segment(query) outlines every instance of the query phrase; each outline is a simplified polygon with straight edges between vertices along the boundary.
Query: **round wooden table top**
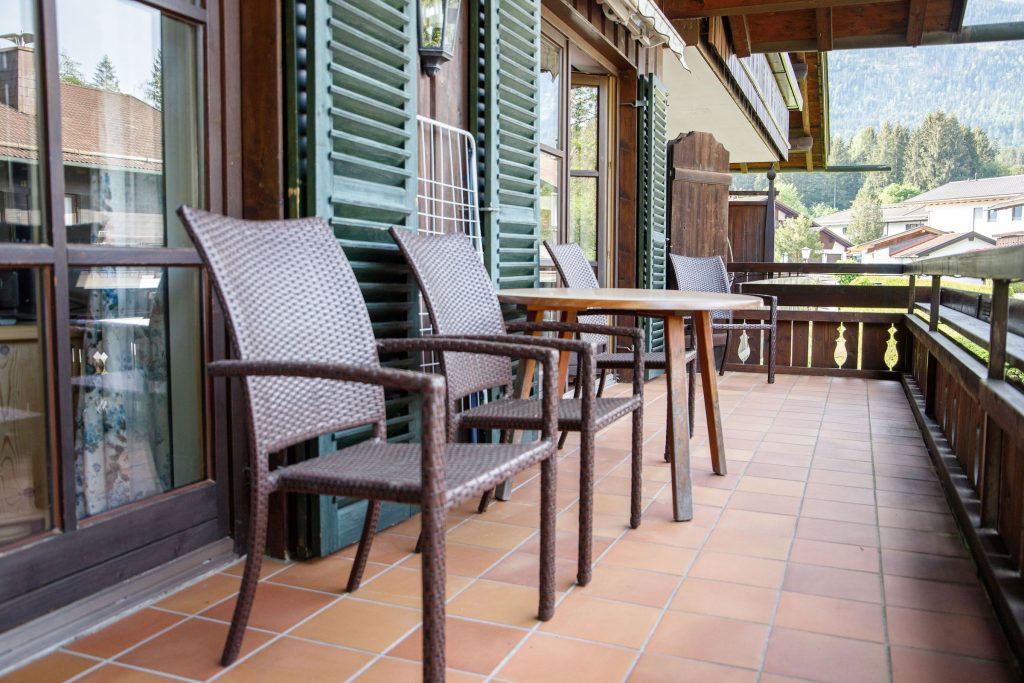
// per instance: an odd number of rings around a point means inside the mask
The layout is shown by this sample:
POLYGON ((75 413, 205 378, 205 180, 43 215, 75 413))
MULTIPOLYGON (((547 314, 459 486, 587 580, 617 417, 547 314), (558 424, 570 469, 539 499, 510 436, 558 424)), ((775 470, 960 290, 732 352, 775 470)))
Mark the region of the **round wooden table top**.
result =
POLYGON ((502 303, 523 305, 555 310, 598 308, 605 309, 638 310, 656 312, 681 312, 743 309, 760 307, 763 303, 761 298, 745 295, 673 290, 661 290, 626 288, 520 288, 500 290, 496 293, 502 303))

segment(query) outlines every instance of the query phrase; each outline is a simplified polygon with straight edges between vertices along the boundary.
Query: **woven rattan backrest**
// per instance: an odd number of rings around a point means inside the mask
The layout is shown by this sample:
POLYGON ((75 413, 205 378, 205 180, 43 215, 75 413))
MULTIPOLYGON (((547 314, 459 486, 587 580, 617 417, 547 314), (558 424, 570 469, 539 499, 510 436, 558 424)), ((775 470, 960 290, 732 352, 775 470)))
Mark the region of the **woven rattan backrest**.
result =
MULTIPOLYGON (((598 288, 600 285, 592 267, 581 247, 576 243, 553 244, 546 240, 543 243, 551 257, 564 286, 572 288, 598 288)), ((578 317, 577 322, 584 324, 607 324, 607 317, 598 315, 586 315, 578 317)), ((605 336, 587 333, 579 335, 583 340, 593 343, 605 344, 608 340, 605 336)))
MULTIPOLYGON (((380 366, 368 313, 353 271, 327 224, 320 219, 257 222, 230 218, 182 206, 179 212, 220 294, 241 361, 317 363, 347 363, 380 366)), ((384 417, 384 396, 380 386, 306 378, 254 377, 246 378, 257 454, 264 455, 322 434, 357 425, 380 422, 384 417)))
MULTIPOLYGON (((506 330, 500 306, 485 268, 469 238, 465 234, 430 235, 418 234, 399 228, 392 228, 391 233, 409 264, 419 284, 435 333, 441 335, 506 335, 506 330)), ((442 356, 442 365, 447 384, 449 401, 454 401, 481 390, 511 384, 511 362, 508 358, 445 352, 442 356)))
MULTIPOLYGON (((683 291, 691 291, 721 293, 729 293, 730 287, 727 273, 724 262, 720 256, 702 257, 689 257, 670 253, 670 257, 677 289, 683 291)), ((731 313, 727 311, 712 311, 712 320, 731 320, 731 313)))

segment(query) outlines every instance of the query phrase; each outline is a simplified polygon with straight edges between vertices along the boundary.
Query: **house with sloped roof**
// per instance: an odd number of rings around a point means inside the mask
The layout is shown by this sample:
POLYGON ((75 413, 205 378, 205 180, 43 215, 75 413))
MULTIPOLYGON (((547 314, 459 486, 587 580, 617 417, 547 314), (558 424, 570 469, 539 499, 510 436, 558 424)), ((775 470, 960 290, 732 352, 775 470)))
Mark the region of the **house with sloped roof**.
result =
MULTIPOLYGON (((921 207, 905 203, 885 204, 881 207, 884 226, 884 235, 894 235, 924 224, 927 220, 927 214, 921 207)), ((853 218, 853 212, 852 208, 816 218, 815 220, 818 225, 840 235, 845 236, 853 218)))
POLYGON ((926 221, 929 226, 948 232, 977 232, 990 236, 1024 226, 1022 219, 1022 208, 1024 204, 1024 175, 1016 175, 951 182, 907 200, 904 205, 914 207, 927 215, 926 221))

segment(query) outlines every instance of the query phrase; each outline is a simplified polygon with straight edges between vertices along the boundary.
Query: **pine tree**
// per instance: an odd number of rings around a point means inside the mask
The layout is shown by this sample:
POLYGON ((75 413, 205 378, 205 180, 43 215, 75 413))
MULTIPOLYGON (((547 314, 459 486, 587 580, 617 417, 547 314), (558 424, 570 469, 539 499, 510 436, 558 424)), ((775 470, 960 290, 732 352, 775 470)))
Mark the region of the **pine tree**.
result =
POLYGON ((162 110, 162 51, 158 51, 154 59, 151 69, 151 74, 150 79, 146 82, 144 90, 146 99, 158 110, 162 110))
POLYGON ((116 70, 109 56, 105 54, 95 69, 91 85, 97 88, 114 92, 120 92, 120 85, 116 70))
POLYGON ((919 187, 911 185, 895 183, 891 183, 883 188, 879 194, 879 202, 882 204, 898 204, 922 193, 919 187))
POLYGON ((72 59, 66 51, 62 50, 59 56, 59 77, 62 82, 78 85, 86 85, 80 66, 80 63, 72 59))

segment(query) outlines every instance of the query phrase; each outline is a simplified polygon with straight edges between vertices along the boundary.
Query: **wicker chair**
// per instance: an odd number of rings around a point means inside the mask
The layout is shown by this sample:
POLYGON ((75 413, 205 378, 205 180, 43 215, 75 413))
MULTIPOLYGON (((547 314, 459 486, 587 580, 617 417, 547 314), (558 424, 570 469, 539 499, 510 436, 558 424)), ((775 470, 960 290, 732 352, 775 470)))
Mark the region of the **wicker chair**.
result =
MULTIPOLYGON (((675 254, 669 254, 677 287, 681 290, 728 293, 731 289, 727 271, 723 260, 720 256, 704 257, 688 257, 675 254)), ((758 296, 765 300, 769 307, 769 321, 765 323, 733 323, 732 311, 712 311, 712 332, 716 333, 715 348, 721 347, 721 355, 718 368, 719 374, 723 374, 731 337, 732 331, 767 331, 769 338, 768 383, 772 384, 775 380, 777 334, 777 297, 769 295, 752 295, 758 296)))
MULTIPOLYGON (((545 240, 544 245, 550 255, 561 280, 566 287, 577 288, 596 288, 600 286, 596 276, 581 247, 575 243, 553 244, 545 240)), ((598 353, 595 360, 599 374, 597 396, 602 396, 604 387, 607 370, 627 369, 632 366, 632 351, 625 353, 614 349, 598 353)), ((689 434, 693 436, 694 426, 693 422, 695 394, 695 367, 696 351, 690 349, 685 356, 688 378, 688 400, 689 434)), ((664 351, 644 352, 644 364, 646 369, 665 370, 667 366, 664 351)), ((578 322, 585 323, 602 324, 606 323, 606 315, 583 315, 577 318, 578 322)), ((580 335, 580 338, 599 343, 607 343, 607 337, 595 335, 580 335)), ((577 377, 574 396, 578 398, 581 384, 577 377)), ((629 314, 629 311, 606 311, 610 315, 629 314)), ((564 444, 567 432, 563 431, 559 441, 559 448, 564 444)))
MULTIPOLYGON (((435 334, 527 343, 579 354, 582 398, 558 400, 558 429, 581 432, 580 462, 579 545, 577 583, 585 586, 591 579, 595 433, 600 429, 632 412, 632 473, 630 526, 639 527, 641 516, 642 417, 643 331, 635 328, 544 322, 506 324, 490 278, 467 236, 460 234, 428 236, 392 227, 391 232, 418 280, 435 334), (595 345, 589 341, 508 335, 516 331, 537 333, 548 331, 632 337, 637 351, 633 355, 634 382, 632 395, 624 398, 597 398, 595 390, 595 345)), ((533 430, 538 428, 539 406, 536 400, 508 396, 456 413, 459 399, 492 386, 507 384, 513 374, 509 358, 494 358, 486 362, 446 352, 441 355, 441 364, 448 383, 448 404, 451 423, 450 439, 461 429, 501 429, 507 439, 513 430, 533 430)), ((481 511, 486 509, 488 497, 481 500, 481 511)))
POLYGON ((445 515, 448 510, 540 461, 542 474, 540 584, 539 617, 545 620, 553 615, 554 588, 556 408, 554 380, 546 381, 543 408, 538 410, 541 439, 523 445, 448 444, 445 437, 445 380, 437 375, 381 367, 378 354, 428 349, 535 359, 551 374, 558 365, 554 350, 490 342, 441 338, 375 341, 370 319, 352 270, 328 225, 320 219, 260 222, 244 221, 183 207, 178 211, 204 262, 223 304, 239 359, 212 362, 207 369, 214 376, 244 378, 252 449, 248 554, 222 662, 229 666, 238 656, 255 595, 266 540, 268 496, 276 491, 364 498, 370 501, 362 537, 349 581, 349 591, 359 585, 383 500, 419 504, 424 538, 423 581, 423 679, 442 682, 445 674, 445 515), (321 434, 361 425, 372 425, 372 439, 321 457, 268 471, 268 455, 321 434), (422 444, 386 443, 384 386, 422 395, 422 444))

